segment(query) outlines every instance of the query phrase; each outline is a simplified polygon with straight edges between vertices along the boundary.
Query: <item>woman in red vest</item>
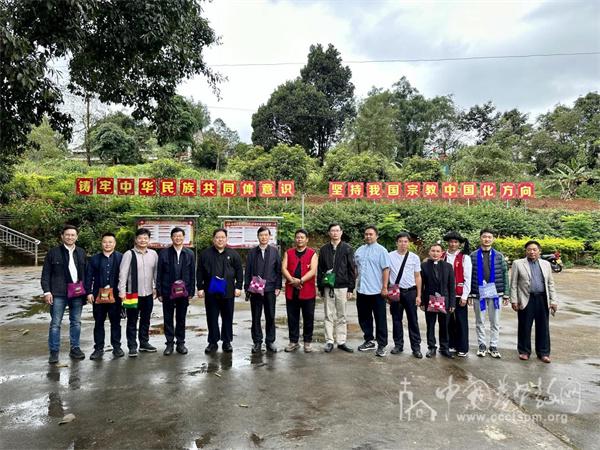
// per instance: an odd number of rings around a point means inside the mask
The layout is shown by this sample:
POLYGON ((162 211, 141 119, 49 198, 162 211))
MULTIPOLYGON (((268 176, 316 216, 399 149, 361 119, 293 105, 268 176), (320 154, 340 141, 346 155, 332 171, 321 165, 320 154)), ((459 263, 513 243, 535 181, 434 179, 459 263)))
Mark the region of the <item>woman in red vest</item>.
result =
POLYGON ((443 239, 448 243, 448 247, 443 257, 443 260, 453 265, 455 277, 456 289, 456 308, 453 314, 450 315, 448 326, 449 334, 449 346, 451 352, 455 351, 458 357, 467 357, 469 347, 468 330, 468 309, 467 302, 471 285, 472 265, 468 240, 455 231, 451 231, 445 235, 443 239), (459 247, 464 244, 462 249, 459 247))
POLYGON ((316 275, 318 260, 315 250, 307 247, 308 239, 308 234, 306 230, 300 229, 295 232, 295 247, 290 249, 284 254, 282 262, 282 273, 286 280, 285 292, 290 344, 284 350, 291 353, 299 348, 299 336, 300 314, 302 312, 304 349, 307 353, 312 351, 311 343, 313 334, 316 291, 316 275))

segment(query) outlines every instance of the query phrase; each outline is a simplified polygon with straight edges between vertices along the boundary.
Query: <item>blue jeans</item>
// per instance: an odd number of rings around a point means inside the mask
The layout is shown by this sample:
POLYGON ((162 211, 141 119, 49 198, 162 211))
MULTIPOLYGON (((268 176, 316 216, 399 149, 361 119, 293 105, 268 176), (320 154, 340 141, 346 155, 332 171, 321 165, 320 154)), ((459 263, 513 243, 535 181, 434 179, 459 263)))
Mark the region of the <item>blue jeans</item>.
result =
POLYGON ((81 317, 82 308, 84 300, 82 297, 70 299, 54 296, 53 303, 50 307, 51 320, 49 330, 49 336, 48 340, 49 350, 58 352, 60 347, 60 332, 61 324, 65 310, 68 304, 69 309, 70 333, 70 344, 71 348, 80 347, 81 317))

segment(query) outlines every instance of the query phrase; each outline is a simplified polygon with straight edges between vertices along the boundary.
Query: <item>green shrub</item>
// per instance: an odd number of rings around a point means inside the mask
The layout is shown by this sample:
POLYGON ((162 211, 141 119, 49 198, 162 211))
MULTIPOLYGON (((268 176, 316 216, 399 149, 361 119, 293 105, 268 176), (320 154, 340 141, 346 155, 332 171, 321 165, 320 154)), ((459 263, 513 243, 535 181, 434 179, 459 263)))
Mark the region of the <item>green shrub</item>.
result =
POLYGON ((547 254, 559 251, 564 261, 572 263, 576 261, 578 257, 584 249, 584 242, 580 240, 568 238, 545 237, 539 238, 523 237, 519 238, 513 237, 500 237, 495 240, 494 247, 501 251, 506 256, 512 260, 523 258, 525 255, 524 245, 528 240, 533 239, 537 240, 542 247, 542 253, 547 254))

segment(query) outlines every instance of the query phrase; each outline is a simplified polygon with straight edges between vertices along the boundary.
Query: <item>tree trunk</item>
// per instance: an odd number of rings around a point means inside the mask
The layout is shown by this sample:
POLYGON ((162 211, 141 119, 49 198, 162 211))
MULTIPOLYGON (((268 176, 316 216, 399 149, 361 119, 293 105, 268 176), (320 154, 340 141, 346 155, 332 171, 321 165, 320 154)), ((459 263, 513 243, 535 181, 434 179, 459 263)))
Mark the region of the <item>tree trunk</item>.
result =
POLYGON ((90 100, 89 96, 86 96, 86 104, 85 127, 85 133, 84 144, 86 153, 86 157, 88 166, 91 166, 91 159, 90 136, 89 137, 90 130, 90 100))

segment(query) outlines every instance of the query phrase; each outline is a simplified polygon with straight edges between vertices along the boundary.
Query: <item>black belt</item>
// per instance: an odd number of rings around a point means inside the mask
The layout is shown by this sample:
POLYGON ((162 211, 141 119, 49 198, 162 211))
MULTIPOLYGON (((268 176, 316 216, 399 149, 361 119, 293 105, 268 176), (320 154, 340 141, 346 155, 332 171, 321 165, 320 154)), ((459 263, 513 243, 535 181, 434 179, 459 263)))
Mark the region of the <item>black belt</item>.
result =
POLYGON ((412 287, 406 289, 402 288, 400 288, 400 291, 403 292, 408 292, 416 290, 416 286, 412 286, 412 287))

